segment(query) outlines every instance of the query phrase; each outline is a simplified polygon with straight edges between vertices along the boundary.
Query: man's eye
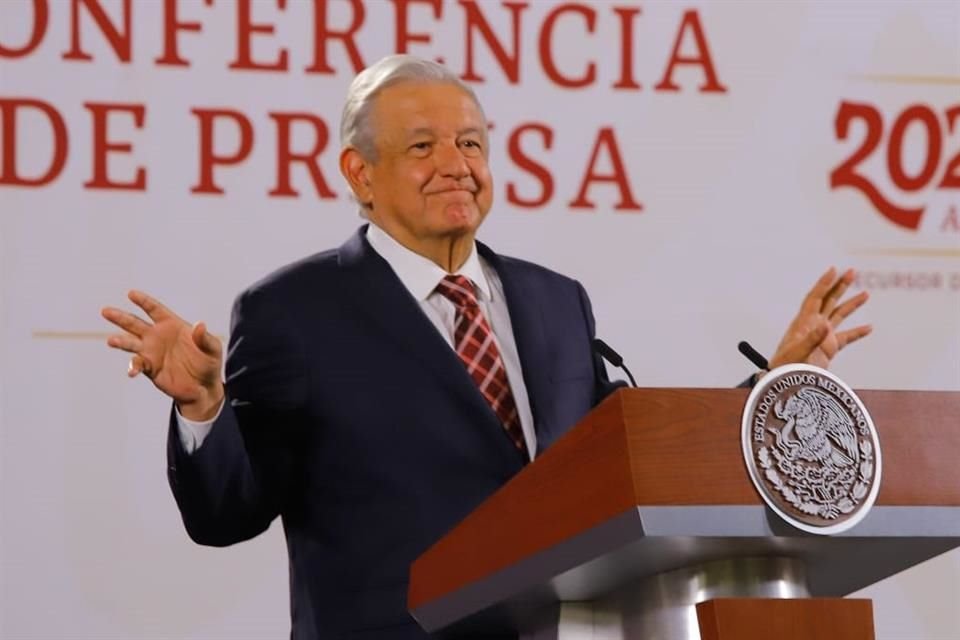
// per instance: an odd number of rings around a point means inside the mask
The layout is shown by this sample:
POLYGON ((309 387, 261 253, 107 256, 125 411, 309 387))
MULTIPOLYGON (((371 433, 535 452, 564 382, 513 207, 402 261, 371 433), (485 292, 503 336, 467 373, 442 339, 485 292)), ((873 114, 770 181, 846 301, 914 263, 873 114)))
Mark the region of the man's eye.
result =
POLYGON ((411 149, 418 150, 422 151, 427 150, 431 147, 429 142, 419 142, 411 145, 411 149))

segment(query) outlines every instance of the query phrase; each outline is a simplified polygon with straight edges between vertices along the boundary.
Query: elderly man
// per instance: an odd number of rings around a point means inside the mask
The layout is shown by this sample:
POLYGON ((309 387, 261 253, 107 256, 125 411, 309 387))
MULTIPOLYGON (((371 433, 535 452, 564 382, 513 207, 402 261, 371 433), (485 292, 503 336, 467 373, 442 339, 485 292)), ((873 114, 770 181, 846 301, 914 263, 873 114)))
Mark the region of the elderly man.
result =
MULTIPOLYGON (((125 332, 109 337, 108 345, 132 353, 129 375, 143 374, 174 401, 168 445, 170 483, 191 538, 202 544, 227 545, 259 535, 278 514, 282 517, 290 558, 292 638, 426 638, 406 610, 407 572, 412 560, 567 430, 615 387, 590 348, 595 326, 588 298, 579 283, 531 263, 500 256, 474 239, 493 202, 486 120, 474 93, 443 66, 408 56, 390 56, 364 71, 352 82, 343 113, 340 167, 369 223, 340 247, 288 265, 241 293, 234 307, 225 384, 220 379, 222 348, 201 322, 192 326, 140 291, 129 295, 151 320, 108 307, 102 314, 125 332)), ((837 326, 867 299, 864 293, 840 303, 853 273, 837 277, 831 269, 811 289, 770 364, 804 361, 826 366, 839 349, 870 332, 867 326, 839 332, 837 326)))

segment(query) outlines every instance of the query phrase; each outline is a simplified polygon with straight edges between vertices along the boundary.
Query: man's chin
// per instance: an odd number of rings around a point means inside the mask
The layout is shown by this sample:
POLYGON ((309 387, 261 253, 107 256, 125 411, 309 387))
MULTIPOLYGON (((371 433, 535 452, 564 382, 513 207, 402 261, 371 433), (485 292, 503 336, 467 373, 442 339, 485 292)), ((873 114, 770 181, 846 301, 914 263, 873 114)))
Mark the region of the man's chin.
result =
POLYGON ((475 232, 482 222, 483 218, 476 206, 472 204, 458 204, 449 204, 444 208, 443 217, 445 224, 452 233, 466 233, 475 232))

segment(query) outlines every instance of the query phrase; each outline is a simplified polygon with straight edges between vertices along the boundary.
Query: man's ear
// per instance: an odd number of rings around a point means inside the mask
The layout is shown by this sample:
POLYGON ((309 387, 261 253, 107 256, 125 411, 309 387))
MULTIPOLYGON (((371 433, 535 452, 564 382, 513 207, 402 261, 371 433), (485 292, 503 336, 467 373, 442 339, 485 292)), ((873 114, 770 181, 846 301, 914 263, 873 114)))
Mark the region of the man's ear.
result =
POLYGON ((352 147, 346 147, 340 152, 339 164, 341 172, 359 202, 368 208, 372 203, 372 194, 370 170, 371 165, 358 150, 352 147))

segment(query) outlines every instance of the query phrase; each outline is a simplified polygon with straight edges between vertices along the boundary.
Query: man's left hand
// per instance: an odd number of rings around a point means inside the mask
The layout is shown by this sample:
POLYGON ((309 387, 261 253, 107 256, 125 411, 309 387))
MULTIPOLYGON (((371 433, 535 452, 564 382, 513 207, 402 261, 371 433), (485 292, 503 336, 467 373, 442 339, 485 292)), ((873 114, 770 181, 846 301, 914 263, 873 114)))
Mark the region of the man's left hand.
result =
POLYGON ((826 369, 834 357, 846 346, 868 335, 873 330, 869 324, 839 331, 840 324, 867 301, 869 294, 865 291, 841 302, 842 297, 854 279, 856 273, 849 268, 838 279, 835 268, 831 267, 819 279, 803 300, 800 310, 790 324, 769 364, 770 370, 788 363, 807 363, 826 369))

